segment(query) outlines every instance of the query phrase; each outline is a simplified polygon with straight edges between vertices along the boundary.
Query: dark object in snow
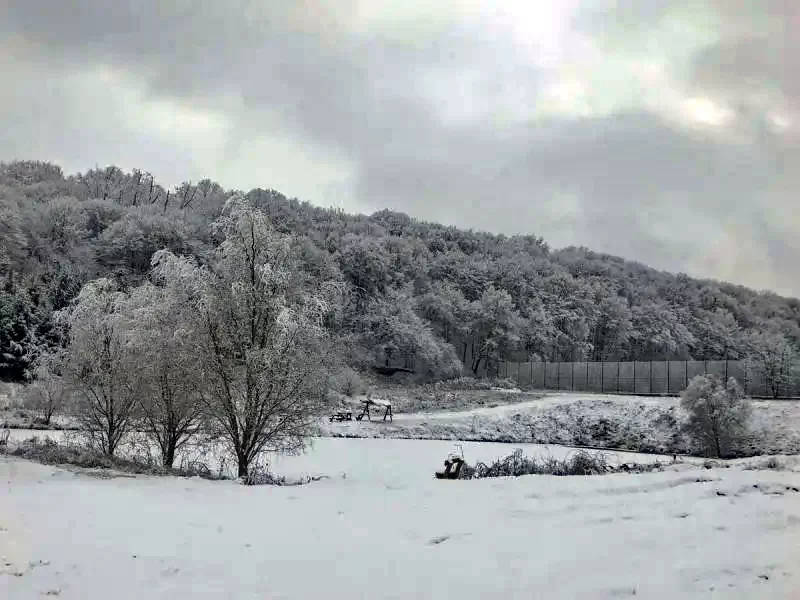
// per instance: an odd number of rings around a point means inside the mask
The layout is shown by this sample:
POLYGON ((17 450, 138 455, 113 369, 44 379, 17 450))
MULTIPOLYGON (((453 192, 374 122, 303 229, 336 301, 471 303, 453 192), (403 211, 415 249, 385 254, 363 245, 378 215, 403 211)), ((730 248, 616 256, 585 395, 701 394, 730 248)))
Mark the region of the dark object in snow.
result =
POLYGON ((330 422, 339 421, 337 422, 346 421, 352 421, 353 417, 352 416, 352 412, 345 412, 341 411, 334 414, 329 417, 330 422))
POLYGON ((445 470, 435 472, 435 477, 438 479, 458 479, 460 471, 464 463, 463 459, 459 457, 453 457, 444 461, 445 470))
POLYGON ((722 497, 727 496, 727 494, 726 493, 719 490, 717 490, 716 493, 716 495, 722 497))
POLYGON ((374 366, 373 370, 380 375, 391 376, 399 372, 404 373, 414 373, 414 370, 409 368, 403 367, 379 366, 374 366))
POLYGON ((391 423, 393 419, 392 407, 389 402, 367 399, 362 402, 363 404, 362 412, 356 417, 357 421, 362 421, 365 415, 371 422, 370 406, 383 407, 385 408, 383 419, 384 422, 388 417, 391 423))

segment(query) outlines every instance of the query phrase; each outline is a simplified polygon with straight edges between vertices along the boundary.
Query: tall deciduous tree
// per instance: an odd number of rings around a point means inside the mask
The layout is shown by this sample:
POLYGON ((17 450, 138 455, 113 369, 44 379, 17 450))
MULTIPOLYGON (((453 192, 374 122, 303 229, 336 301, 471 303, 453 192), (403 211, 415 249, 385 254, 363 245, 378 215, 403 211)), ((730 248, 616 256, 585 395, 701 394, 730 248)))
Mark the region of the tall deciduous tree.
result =
POLYGON ((197 353, 200 349, 197 333, 192 327, 188 311, 192 310, 190 298, 175 288, 157 287, 147 283, 133 290, 126 305, 126 326, 130 334, 131 354, 141 389, 138 400, 143 430, 160 449, 163 467, 172 467, 177 453, 202 429, 203 406, 198 389, 200 382, 197 372, 197 353))
POLYGON ((240 476, 247 475, 255 461, 266 452, 290 452, 300 450, 307 441, 325 397, 328 365, 332 358, 331 347, 323 320, 329 305, 324 296, 336 286, 318 281, 313 287, 303 279, 289 240, 272 229, 266 215, 250 207, 238 196, 231 199, 216 225, 224 237, 211 269, 197 267, 189 259, 179 258, 164 250, 154 256, 154 277, 162 284, 193 296, 192 324, 199 336, 198 359, 201 363, 201 390, 209 419, 222 435, 236 459, 240 476))
POLYGON ((797 367, 798 353, 782 332, 768 329, 763 331, 752 333, 747 338, 748 357, 747 359, 752 368, 764 380, 768 393, 776 398, 787 391, 797 377, 797 367))
POLYGON ((125 324, 126 295, 118 290, 116 284, 107 279, 98 279, 84 286, 74 304, 60 312, 59 317, 68 327, 68 343, 63 371, 77 394, 76 403, 77 415, 81 428, 92 446, 110 456, 114 455, 133 425, 137 406, 136 399, 141 383, 133 366, 129 331, 125 324))

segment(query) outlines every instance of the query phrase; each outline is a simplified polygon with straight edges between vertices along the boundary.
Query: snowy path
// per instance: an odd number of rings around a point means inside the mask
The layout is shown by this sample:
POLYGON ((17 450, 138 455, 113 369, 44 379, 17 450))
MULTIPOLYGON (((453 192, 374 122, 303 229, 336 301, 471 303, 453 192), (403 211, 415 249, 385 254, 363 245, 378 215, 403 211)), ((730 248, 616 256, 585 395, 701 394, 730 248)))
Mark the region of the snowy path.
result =
MULTIPOLYGON (((312 455, 282 460, 274 466, 282 473, 328 472, 333 478, 296 488, 248 488, 229 482, 140 477, 108 480, 0 457, 0 597, 12 600, 42 597, 50 591, 65 599, 341 598, 356 599, 403 598, 468 600, 474 598, 718 598, 787 599, 800 596, 800 494, 790 488, 800 486, 800 473, 745 471, 735 468, 708 471, 688 468, 662 473, 581 478, 528 477, 465 482, 432 480, 431 471, 439 466, 451 443, 389 440, 319 440, 312 455)), ((504 455, 509 446, 464 445, 470 459, 504 455)))

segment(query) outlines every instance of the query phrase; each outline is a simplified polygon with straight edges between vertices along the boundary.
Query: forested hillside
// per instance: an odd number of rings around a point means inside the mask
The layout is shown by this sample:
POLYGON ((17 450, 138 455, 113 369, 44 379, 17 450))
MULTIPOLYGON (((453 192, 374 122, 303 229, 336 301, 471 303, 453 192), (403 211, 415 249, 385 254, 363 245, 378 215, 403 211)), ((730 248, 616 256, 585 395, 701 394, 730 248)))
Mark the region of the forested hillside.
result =
MULTIPOLYGON (((582 248, 550 249, 542 237, 494 235, 419 221, 387 210, 366 217, 318 207, 259 188, 243 194, 247 203, 267 213, 275 230, 289 238, 307 276, 320 282, 338 282, 345 292, 327 324, 351 367, 362 368, 377 364, 412 368, 423 377, 442 378, 465 372, 481 373, 498 359, 591 360, 721 359, 768 351, 788 357, 800 344, 800 301, 729 284, 661 272, 636 263, 582 248)), ((0 379, 21 380, 42 348, 61 344, 53 313, 67 307, 86 283, 101 276, 115 280, 122 290, 129 290, 151 277, 151 256, 163 248, 206 265, 222 238, 212 225, 233 193, 208 179, 164 190, 147 171, 126 173, 112 166, 66 177, 56 165, 40 162, 15 162, 0 165, 0 379)))

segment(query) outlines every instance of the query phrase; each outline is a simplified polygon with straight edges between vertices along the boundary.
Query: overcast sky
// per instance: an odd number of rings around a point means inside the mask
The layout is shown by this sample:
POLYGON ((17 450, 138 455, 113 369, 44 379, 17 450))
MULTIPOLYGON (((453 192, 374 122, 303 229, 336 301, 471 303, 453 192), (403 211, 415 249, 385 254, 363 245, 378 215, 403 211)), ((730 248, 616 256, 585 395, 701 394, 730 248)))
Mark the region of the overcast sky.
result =
POLYGON ((269 187, 317 204, 368 213, 386 207, 426 219, 497 232, 541 234, 552 246, 580 245, 634 259, 659 268, 718 278, 800 297, 800 2, 793 0, 197 0, 0 0, 0 159, 35 158, 58 162, 68 173, 108 164, 149 170, 165 185, 208 177, 235 188, 269 187))

